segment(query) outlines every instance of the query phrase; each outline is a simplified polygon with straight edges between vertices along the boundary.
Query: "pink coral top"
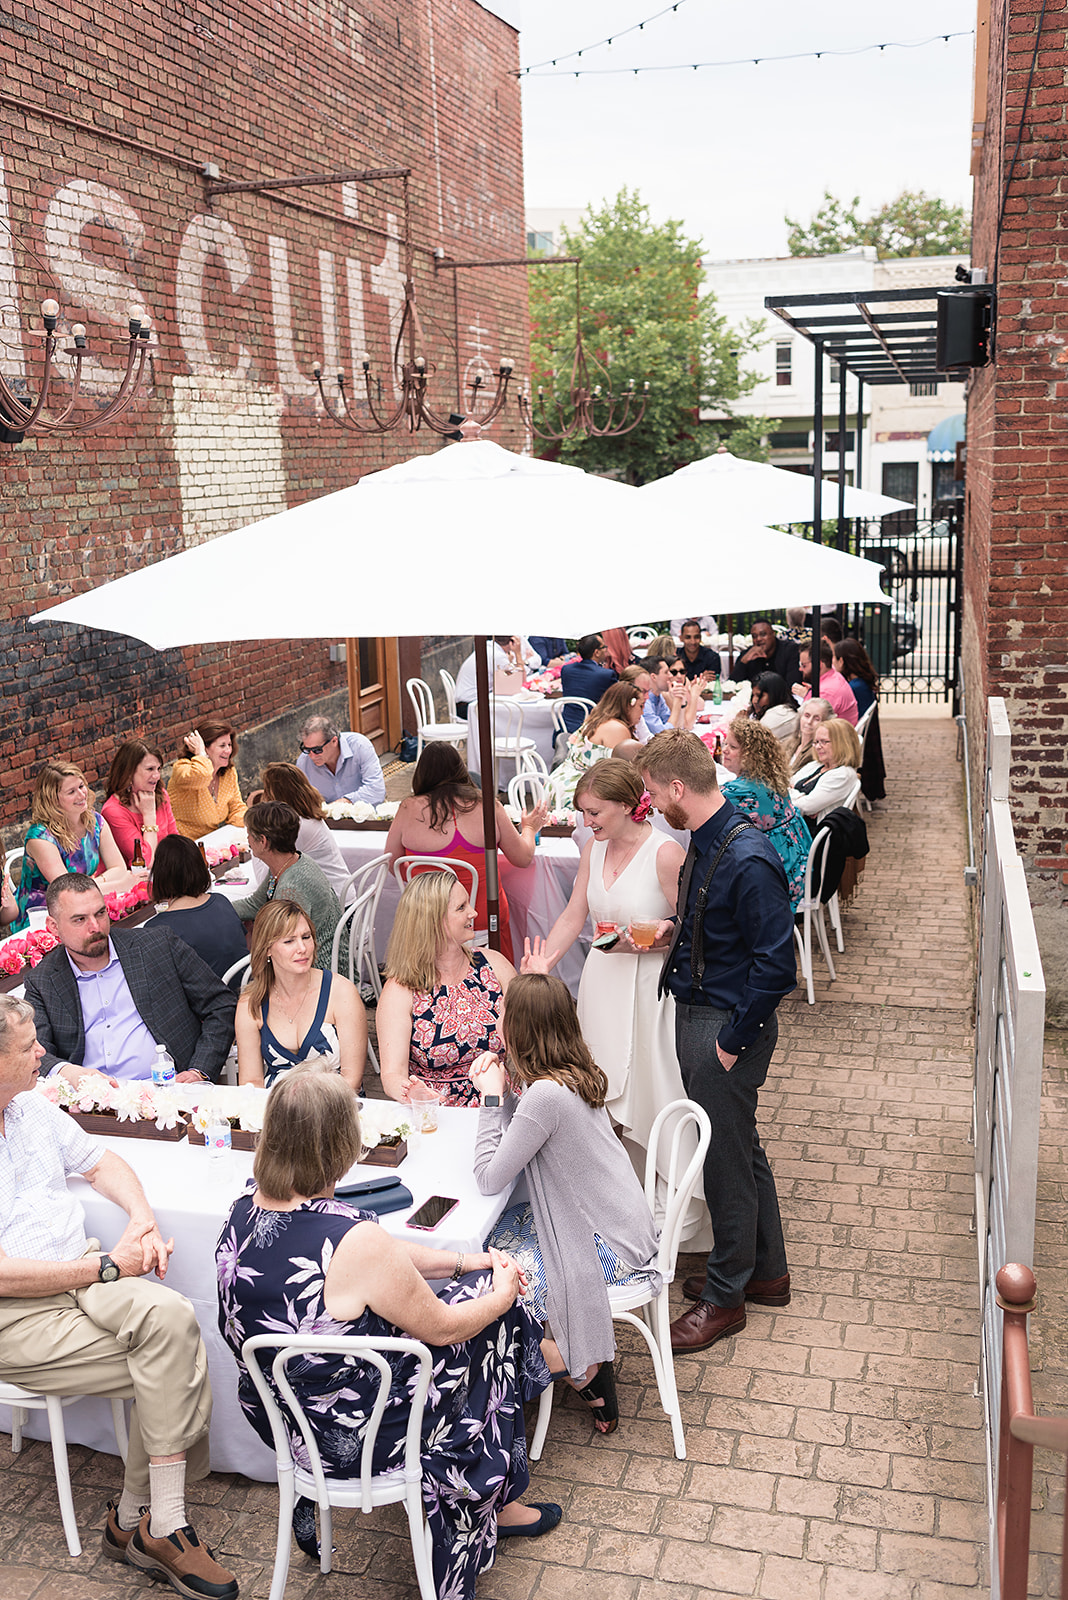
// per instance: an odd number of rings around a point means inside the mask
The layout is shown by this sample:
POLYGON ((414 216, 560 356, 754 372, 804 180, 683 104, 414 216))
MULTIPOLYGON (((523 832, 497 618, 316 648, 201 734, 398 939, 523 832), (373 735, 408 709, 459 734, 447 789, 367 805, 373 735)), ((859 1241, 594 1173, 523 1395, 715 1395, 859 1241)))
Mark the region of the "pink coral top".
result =
POLYGON ((166 792, 162 787, 157 791, 156 806, 157 833, 145 835, 143 827, 144 820, 140 812, 123 804, 117 794, 111 795, 104 803, 102 814, 109 825, 116 844, 128 867, 132 864, 134 840, 140 839, 146 867, 150 864, 159 840, 178 831, 176 821, 166 792))

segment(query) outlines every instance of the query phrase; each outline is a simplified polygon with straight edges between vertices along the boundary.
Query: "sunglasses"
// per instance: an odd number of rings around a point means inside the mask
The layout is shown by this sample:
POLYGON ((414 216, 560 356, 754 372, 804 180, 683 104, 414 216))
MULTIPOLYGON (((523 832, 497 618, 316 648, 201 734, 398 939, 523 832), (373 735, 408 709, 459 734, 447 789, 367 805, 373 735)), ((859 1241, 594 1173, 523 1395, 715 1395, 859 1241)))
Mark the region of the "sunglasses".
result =
POLYGON ((321 755, 333 740, 329 740, 324 744, 310 747, 300 746, 301 753, 315 755, 321 755))
POLYGON ((685 676, 685 668, 671 668, 669 671, 670 675, 675 676, 685 676))

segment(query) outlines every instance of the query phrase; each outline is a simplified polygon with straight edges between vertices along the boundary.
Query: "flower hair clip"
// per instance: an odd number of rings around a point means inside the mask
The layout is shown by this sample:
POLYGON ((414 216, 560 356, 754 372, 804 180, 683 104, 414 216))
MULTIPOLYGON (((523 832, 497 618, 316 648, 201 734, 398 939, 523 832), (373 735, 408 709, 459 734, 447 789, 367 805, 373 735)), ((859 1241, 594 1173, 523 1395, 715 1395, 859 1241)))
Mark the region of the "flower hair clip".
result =
POLYGON ((643 822, 648 816, 652 806, 652 796, 644 789, 639 800, 632 812, 634 822, 643 822))

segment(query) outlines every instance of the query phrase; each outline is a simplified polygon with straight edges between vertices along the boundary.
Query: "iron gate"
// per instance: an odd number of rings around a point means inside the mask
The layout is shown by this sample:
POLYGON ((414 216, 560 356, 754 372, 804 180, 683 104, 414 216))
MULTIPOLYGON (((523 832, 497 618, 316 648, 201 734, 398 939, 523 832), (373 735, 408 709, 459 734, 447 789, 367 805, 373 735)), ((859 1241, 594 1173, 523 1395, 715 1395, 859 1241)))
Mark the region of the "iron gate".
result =
POLYGON ((956 712, 957 662, 960 650, 961 554, 958 512, 939 519, 919 519, 908 512, 854 525, 848 548, 854 553, 883 567, 887 605, 881 606, 847 607, 847 630, 862 639, 881 679, 881 698, 893 702, 952 701, 956 712))

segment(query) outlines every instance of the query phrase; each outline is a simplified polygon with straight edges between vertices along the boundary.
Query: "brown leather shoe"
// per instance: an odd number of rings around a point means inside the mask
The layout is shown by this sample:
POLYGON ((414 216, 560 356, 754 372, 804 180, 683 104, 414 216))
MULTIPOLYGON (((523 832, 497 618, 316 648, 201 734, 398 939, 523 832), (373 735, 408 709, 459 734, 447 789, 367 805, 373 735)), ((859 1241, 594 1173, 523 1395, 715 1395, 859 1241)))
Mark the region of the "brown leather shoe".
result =
MULTIPOLYGON (((120 1527, 117 1514, 118 1506, 116 1501, 108 1501, 108 1515, 102 1535, 102 1552, 108 1558, 117 1562, 125 1562, 127 1549, 134 1530, 125 1530, 120 1527)), ((143 1516, 145 1507, 141 1509, 143 1516)))
POLYGON ((717 1307, 706 1301, 700 1300, 671 1325, 671 1346, 674 1353, 694 1353, 705 1350, 721 1339, 744 1329, 747 1319, 744 1305, 731 1308, 717 1307))
MULTIPOLYGON (((771 1280, 750 1280, 745 1289, 745 1299, 755 1304, 782 1308, 790 1303, 790 1276, 787 1272, 783 1277, 771 1280)), ((702 1299, 705 1287, 705 1276, 695 1274, 683 1280, 681 1287, 683 1295, 690 1300, 697 1301, 702 1299)))
POLYGON ((150 1532, 150 1513, 146 1513, 130 1538, 126 1551, 126 1562, 168 1583, 187 1600, 237 1600, 238 1584, 234 1575, 219 1565, 210 1549, 201 1543, 192 1526, 188 1525, 165 1537, 153 1537, 150 1532))

